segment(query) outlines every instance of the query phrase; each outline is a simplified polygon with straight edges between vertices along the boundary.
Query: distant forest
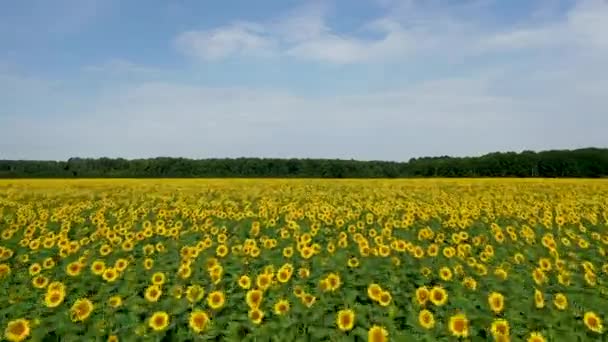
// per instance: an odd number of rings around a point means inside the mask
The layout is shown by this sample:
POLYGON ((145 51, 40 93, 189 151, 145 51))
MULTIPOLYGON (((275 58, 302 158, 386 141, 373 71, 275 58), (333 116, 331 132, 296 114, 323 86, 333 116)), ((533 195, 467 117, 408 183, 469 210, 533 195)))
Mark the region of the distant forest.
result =
POLYGON ((538 152, 528 151, 520 152, 492 153, 477 157, 452 157, 448 156, 413 158, 406 162, 366 161, 327 159, 274 159, 252 158, 220 159, 200 159, 170 158, 164 157, 134 160, 102 158, 95 159, 73 158, 63 161, 0 160, 0 178, 160 178, 199 177, 203 178, 220 177, 277 177, 310 178, 396 178, 419 177, 582 177, 595 178, 608 176, 608 149, 591 148, 572 150, 555 150, 538 152))

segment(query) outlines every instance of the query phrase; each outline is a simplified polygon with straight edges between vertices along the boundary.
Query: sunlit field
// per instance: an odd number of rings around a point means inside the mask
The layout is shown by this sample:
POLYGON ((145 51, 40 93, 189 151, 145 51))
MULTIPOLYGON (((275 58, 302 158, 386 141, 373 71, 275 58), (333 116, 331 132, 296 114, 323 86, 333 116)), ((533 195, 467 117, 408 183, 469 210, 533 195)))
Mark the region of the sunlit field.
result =
POLYGON ((608 181, 596 180, 321 180, 6 180, 0 181, 0 330, 8 341, 138 341, 142 340, 293 341, 435 341, 465 339, 476 341, 607 341, 604 324, 608 310, 608 181))

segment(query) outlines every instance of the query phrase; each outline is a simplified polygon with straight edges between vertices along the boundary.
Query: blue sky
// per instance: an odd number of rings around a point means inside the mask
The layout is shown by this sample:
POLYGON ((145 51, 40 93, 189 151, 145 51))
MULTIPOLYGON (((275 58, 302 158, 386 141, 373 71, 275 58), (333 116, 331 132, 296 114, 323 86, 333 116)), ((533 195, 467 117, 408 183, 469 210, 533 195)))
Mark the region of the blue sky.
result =
POLYGON ((210 157, 311 157, 401 160, 424 155, 476 155, 493 151, 608 146, 608 99, 602 89, 608 89, 608 2, 604 0, 425 0, 214 1, 176 0, 125 1, 111 0, 25 0, 0 3, 0 159, 65 159, 73 156, 134 158, 159 156, 210 157))

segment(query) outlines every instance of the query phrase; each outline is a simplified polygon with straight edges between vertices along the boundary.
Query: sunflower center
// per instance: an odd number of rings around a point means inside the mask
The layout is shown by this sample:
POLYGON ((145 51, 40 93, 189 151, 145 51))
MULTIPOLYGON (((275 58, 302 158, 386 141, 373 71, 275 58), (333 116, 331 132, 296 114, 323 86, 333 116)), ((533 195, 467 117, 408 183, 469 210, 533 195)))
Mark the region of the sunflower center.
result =
POLYGON ((454 323, 454 330, 458 332, 463 332, 466 328, 466 323, 465 321, 461 319, 457 319, 454 323))
POLYGON ((26 332, 26 328, 24 324, 22 322, 18 322, 10 328, 11 333, 19 336, 25 333, 26 332))

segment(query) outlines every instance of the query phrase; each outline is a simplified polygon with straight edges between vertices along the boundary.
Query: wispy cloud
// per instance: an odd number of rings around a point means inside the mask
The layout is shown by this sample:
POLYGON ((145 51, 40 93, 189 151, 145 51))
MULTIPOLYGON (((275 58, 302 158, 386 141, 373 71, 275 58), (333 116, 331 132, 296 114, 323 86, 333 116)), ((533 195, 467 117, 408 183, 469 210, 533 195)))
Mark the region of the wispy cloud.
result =
MULTIPOLYGON (((554 18, 550 20, 530 20, 514 27, 489 27, 462 16, 459 11, 447 12, 445 8, 436 11, 434 7, 419 9, 419 2, 388 2, 386 15, 364 24, 358 33, 372 33, 375 38, 365 38, 356 33, 339 33, 333 30, 327 21, 327 9, 322 6, 310 6, 289 13, 283 17, 265 22, 244 22, 218 27, 209 31, 189 31, 181 34, 175 39, 180 50, 206 60, 217 60, 236 55, 248 55, 285 56, 300 59, 339 64, 346 64, 389 60, 415 56, 443 53, 447 49, 458 49, 457 54, 464 56, 481 55, 485 53, 526 49, 561 48, 602 48, 608 45, 608 3, 603 0, 583 0, 573 7, 565 18, 554 18)), ((472 8, 483 9, 484 1, 463 4, 468 11, 472 8)))

